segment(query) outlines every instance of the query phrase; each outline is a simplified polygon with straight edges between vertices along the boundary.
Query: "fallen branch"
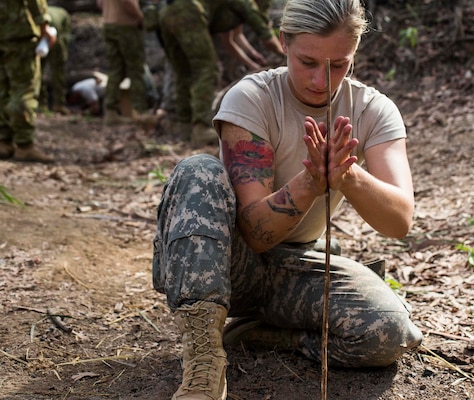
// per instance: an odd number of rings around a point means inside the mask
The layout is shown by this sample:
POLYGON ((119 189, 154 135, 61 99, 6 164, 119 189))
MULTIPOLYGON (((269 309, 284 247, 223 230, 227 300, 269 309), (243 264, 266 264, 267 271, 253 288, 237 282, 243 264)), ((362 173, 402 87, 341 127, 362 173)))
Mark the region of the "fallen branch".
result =
POLYGON ((15 356, 11 355, 8 353, 0 349, 0 353, 16 361, 25 365, 29 365, 27 364, 29 363, 15 356))
POLYGON ((145 315, 145 311, 140 311, 139 313, 142 318, 148 323, 159 333, 160 333, 160 331, 156 325, 145 315))
POLYGON ((51 313, 49 309, 47 311, 47 315, 51 322, 58 328, 62 331, 66 333, 71 333, 73 329, 72 328, 65 325, 60 319, 58 315, 55 315, 51 313))
POLYGON ((20 310, 32 311, 41 314, 45 314, 46 316, 47 312, 46 311, 30 307, 24 306, 14 306, 13 309, 20 310))
POLYGON ((81 360, 82 359, 76 359, 72 361, 55 364, 56 367, 61 366, 69 365, 73 365, 89 363, 100 362, 118 360, 127 359, 131 358, 131 356, 125 355, 123 356, 114 356, 98 358, 89 359, 85 359, 81 360))
POLYGON ((467 379, 473 381, 474 383, 474 377, 467 373, 463 371, 458 367, 452 364, 448 361, 442 357, 432 351, 423 345, 421 345, 420 348, 423 352, 424 351, 428 353, 433 357, 440 361, 444 364, 449 368, 455 371, 460 374, 467 379))
POLYGON ((153 306, 147 308, 143 310, 137 311, 132 312, 124 315, 112 321, 107 321, 106 323, 107 325, 111 325, 115 323, 119 322, 127 318, 134 317, 140 315, 143 317, 142 313, 150 310, 154 308, 154 304, 153 306))
POLYGON ((74 275, 70 272, 67 266, 67 264, 64 264, 64 269, 67 274, 75 281, 82 286, 83 286, 88 289, 93 289, 97 290, 97 288, 92 287, 86 284, 80 280, 74 275))
POLYGON ((448 338, 454 340, 459 340, 463 341, 472 342, 474 341, 474 339, 460 336, 454 335, 449 333, 431 330, 430 330, 426 333, 448 338))

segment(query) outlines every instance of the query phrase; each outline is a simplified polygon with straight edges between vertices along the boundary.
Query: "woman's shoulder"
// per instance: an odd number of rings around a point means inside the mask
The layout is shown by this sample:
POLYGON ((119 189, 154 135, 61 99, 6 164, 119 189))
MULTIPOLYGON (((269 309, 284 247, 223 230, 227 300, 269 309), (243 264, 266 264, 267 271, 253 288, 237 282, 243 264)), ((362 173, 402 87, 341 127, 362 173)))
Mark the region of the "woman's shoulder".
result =
POLYGON ((360 110, 364 110, 368 108, 375 109, 382 109, 387 108, 391 109, 397 105, 386 95, 374 87, 366 84, 356 79, 349 78, 345 78, 341 86, 340 99, 350 98, 352 105, 360 110))
POLYGON ((360 99, 365 99, 366 101, 370 101, 374 99, 388 99, 388 96, 384 94, 374 87, 364 83, 356 79, 346 77, 343 82, 342 87, 343 95, 349 95, 349 94, 353 97, 360 99))
POLYGON ((287 67, 280 67, 276 68, 268 69, 246 75, 238 83, 244 84, 253 84, 260 87, 268 87, 274 85, 279 85, 285 78, 287 74, 287 67))
POLYGON ((219 96, 225 99, 232 99, 232 102, 244 100, 264 101, 264 99, 274 98, 275 94, 279 93, 284 83, 284 76, 286 75, 287 71, 286 67, 280 67, 278 68, 265 70, 249 74, 245 76, 227 88, 220 92, 219 96))

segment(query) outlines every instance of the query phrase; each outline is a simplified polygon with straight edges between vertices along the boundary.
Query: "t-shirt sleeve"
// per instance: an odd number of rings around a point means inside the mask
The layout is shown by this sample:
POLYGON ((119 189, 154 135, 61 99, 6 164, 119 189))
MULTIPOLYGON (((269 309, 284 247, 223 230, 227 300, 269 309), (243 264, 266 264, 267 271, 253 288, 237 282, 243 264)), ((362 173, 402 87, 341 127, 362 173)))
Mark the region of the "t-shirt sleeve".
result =
POLYGON ((265 140, 270 140, 268 133, 269 131, 267 124, 269 110, 264 107, 269 104, 267 91, 255 81, 251 79, 244 78, 231 88, 230 88, 223 98, 221 104, 213 121, 214 126, 220 137, 220 122, 223 121, 231 123, 244 129, 260 137, 265 140))
POLYGON ((363 144, 364 151, 373 146, 386 142, 402 138, 406 138, 406 130, 402 116, 398 108, 392 100, 385 95, 379 93, 368 103, 366 108, 361 115, 361 120, 364 120, 364 127, 360 127, 368 133, 363 144))

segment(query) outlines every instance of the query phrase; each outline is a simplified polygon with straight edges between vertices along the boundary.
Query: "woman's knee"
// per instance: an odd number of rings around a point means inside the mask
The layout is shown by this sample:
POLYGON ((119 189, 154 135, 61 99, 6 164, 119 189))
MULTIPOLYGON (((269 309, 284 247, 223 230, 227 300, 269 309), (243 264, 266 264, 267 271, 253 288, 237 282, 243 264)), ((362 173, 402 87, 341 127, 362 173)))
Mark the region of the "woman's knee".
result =
POLYGON ((341 335, 334 336, 331 341, 331 350, 332 358, 336 364, 343 365, 350 367, 373 367, 390 365, 406 352, 413 348, 417 347, 422 342, 422 335, 419 329, 411 321, 407 312, 390 312, 386 313, 380 312, 372 315, 363 322, 363 319, 354 319, 353 330, 349 329, 341 335))

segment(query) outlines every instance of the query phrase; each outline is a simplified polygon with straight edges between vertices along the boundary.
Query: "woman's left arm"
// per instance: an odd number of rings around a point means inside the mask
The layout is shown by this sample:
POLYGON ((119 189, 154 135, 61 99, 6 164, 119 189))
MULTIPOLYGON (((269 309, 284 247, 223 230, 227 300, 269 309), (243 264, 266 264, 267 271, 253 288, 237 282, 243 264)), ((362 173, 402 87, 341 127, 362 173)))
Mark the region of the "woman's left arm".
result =
POLYGON ((414 209, 414 199, 412 178, 407 156, 405 139, 397 139, 370 147, 365 153, 365 159, 367 170, 356 164, 352 165, 344 179, 340 189, 346 198, 363 219, 376 230, 386 236, 396 238, 404 238, 411 228, 414 209))

